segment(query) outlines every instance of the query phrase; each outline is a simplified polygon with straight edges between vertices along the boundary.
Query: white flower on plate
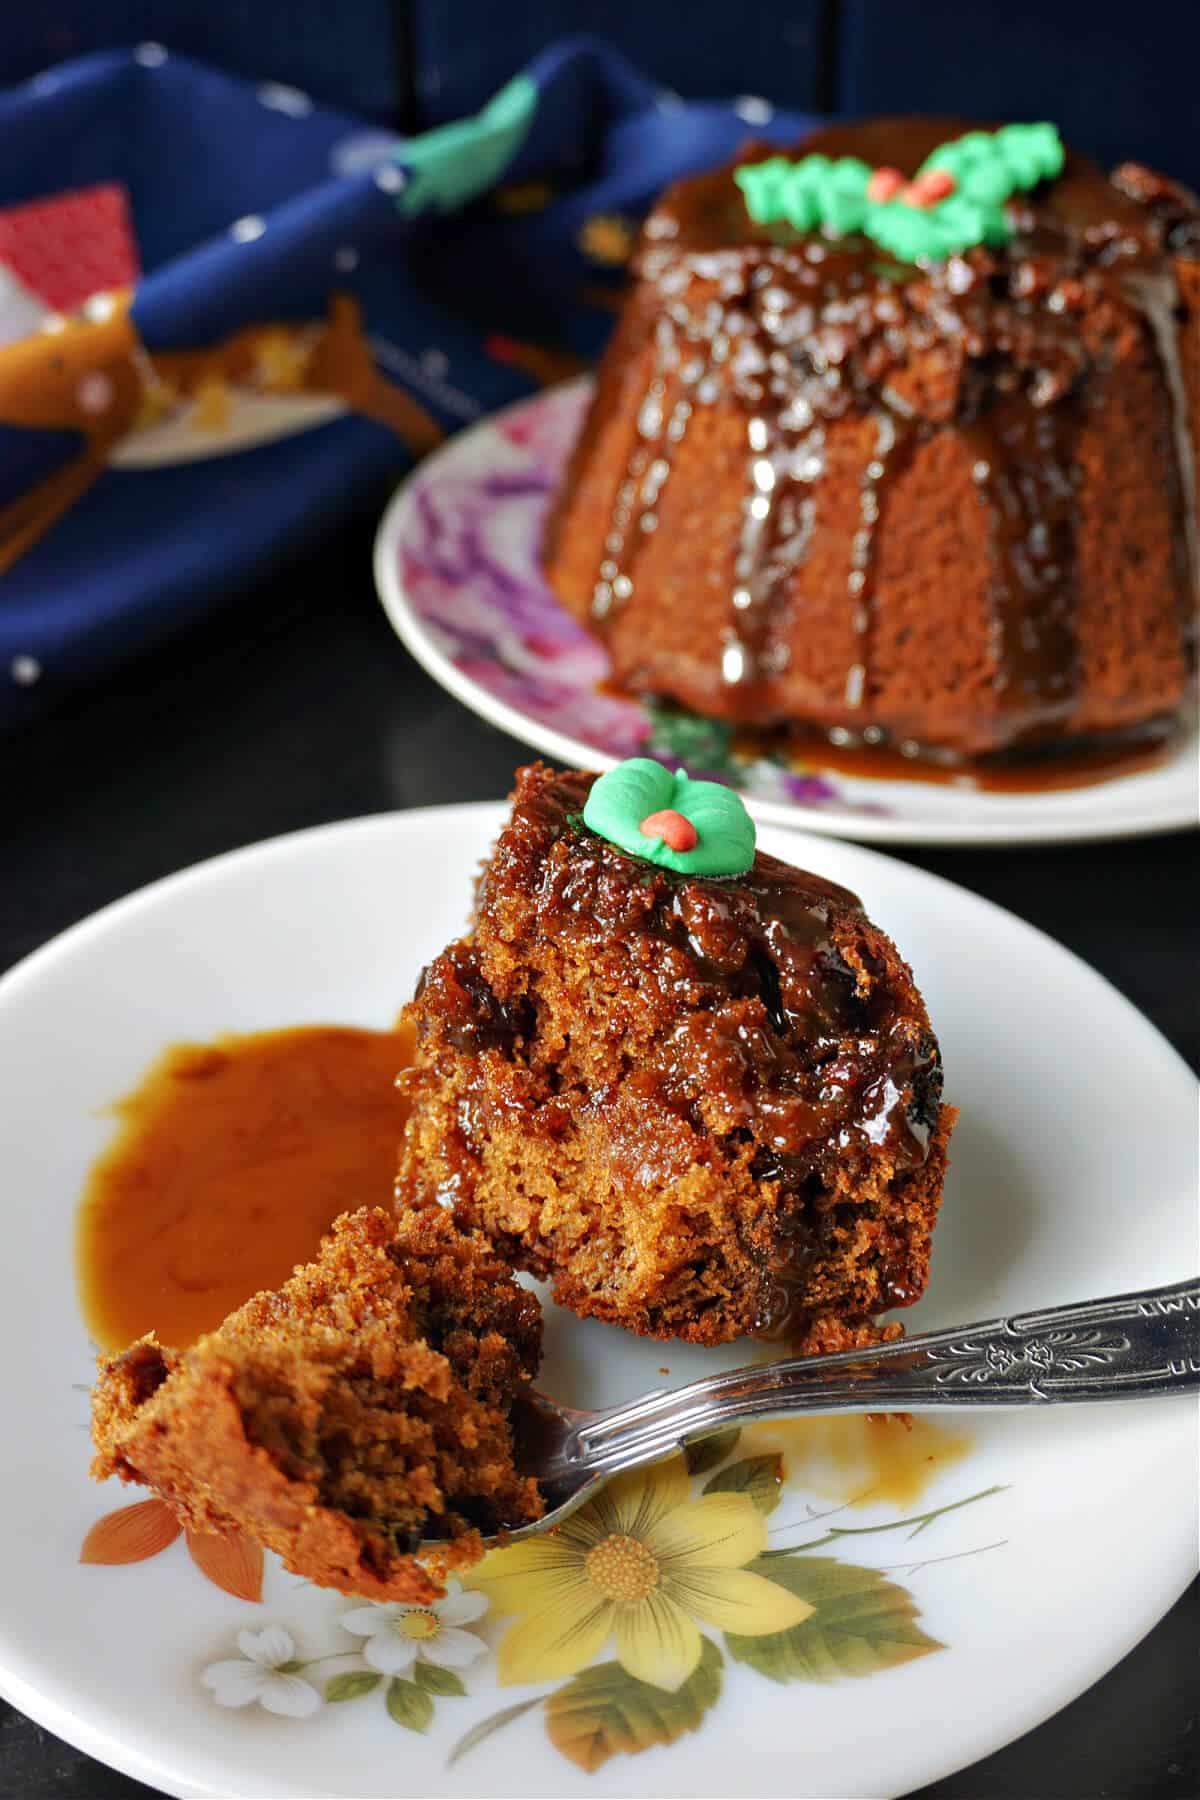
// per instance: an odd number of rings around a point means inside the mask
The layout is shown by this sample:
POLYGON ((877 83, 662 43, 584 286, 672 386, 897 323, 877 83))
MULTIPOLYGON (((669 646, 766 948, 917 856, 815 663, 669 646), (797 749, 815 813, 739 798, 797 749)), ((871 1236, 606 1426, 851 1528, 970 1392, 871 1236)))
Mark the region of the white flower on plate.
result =
POLYGON ((239 1709, 257 1703, 270 1712, 295 1718, 309 1717, 324 1703, 317 1689, 295 1673, 295 1644, 289 1632, 277 1625, 270 1625, 259 1632, 242 1630, 236 1639, 243 1656, 216 1662, 203 1669, 200 1680, 211 1690, 217 1705, 239 1709))
POLYGON ((490 1604, 484 1595, 463 1592, 458 1581, 450 1581, 446 1597, 427 1606, 392 1603, 372 1605, 343 1614, 338 1622, 345 1630, 366 1640, 361 1651, 368 1666, 386 1675, 401 1675, 420 1659, 447 1669, 465 1669, 487 1650, 483 1640, 460 1627, 480 1619, 490 1604))

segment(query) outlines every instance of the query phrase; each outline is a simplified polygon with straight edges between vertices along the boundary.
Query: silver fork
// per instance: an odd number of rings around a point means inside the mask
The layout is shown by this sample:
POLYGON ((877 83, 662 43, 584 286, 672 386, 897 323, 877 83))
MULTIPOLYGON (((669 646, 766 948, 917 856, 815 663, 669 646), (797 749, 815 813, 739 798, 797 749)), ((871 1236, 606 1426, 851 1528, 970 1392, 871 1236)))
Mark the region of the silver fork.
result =
POLYGON ((720 1430, 764 1418, 831 1412, 864 1412, 1037 1405, 1141 1399, 1200 1391, 1200 1279, 1137 1293, 1072 1304, 913 1337, 878 1347, 747 1366, 596 1412, 570 1408, 534 1391, 523 1401, 514 1420, 519 1467, 537 1478, 547 1505, 543 1519, 509 1534, 515 1540, 557 1526, 607 1479, 625 1470, 651 1463, 720 1430))

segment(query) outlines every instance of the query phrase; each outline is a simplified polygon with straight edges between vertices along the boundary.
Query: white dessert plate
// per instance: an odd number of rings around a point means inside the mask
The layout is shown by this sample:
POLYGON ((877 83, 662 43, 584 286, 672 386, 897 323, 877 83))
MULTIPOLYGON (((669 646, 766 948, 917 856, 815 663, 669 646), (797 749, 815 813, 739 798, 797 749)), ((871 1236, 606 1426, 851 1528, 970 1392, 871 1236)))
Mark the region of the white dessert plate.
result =
MULTIPOLYGON (((490 805, 408 812, 309 831, 213 860, 117 903, 39 951, 0 982, 0 1094, 6 1283, 0 1326, 0 1402, 8 1477, 0 1486, 0 1691, 51 1731, 176 1796, 759 1796, 900 1795, 985 1755, 1064 1705, 1130 1650, 1182 1592, 1196 1561, 1196 1410, 1185 1402, 955 1416, 965 1441, 926 1425, 906 1450, 902 1425, 760 1427, 644 1479, 596 1529, 633 1584, 619 1609, 581 1559, 553 1590, 521 1570, 423 1621, 307 1586, 268 1557, 260 1598, 238 1598, 203 1575, 181 1542, 127 1534, 125 1566, 80 1565, 80 1543, 100 1519, 139 1499, 138 1491, 89 1483, 87 1416, 92 1353, 78 1307, 72 1257, 75 1207, 85 1172, 112 1127, 96 1110, 128 1090, 165 1042, 314 1021, 387 1026, 423 966, 463 921, 473 875, 502 818, 490 805), (648 1598, 669 1547, 674 1615, 648 1598), (896 1488, 897 1433, 912 1482, 896 1488)), ((929 1327, 1177 1279, 1195 1271, 1194 1084, 1150 1025, 1083 963, 1017 919, 943 881, 851 845, 766 830, 762 845, 852 886, 912 961, 943 1044, 948 1093, 961 1109, 930 1291, 909 1318, 929 1327)), ((609 1402, 763 1352, 745 1344, 715 1353, 644 1341, 548 1308, 545 1387, 584 1406, 609 1402)))
POLYGON ((675 709, 657 707, 608 689, 608 652, 559 603, 542 576, 538 558, 542 525, 590 394, 590 380, 582 379, 540 393, 460 433, 419 467, 394 496, 381 521, 375 547, 375 579, 389 619, 409 651, 432 677, 472 711, 526 744, 574 767, 605 768, 632 754, 650 754, 738 786, 751 813, 761 821, 879 843, 1012 844, 1117 838, 1189 828, 1200 819, 1200 738, 1189 728, 1155 767, 1119 774, 1090 786, 1027 794, 850 775, 773 756, 743 760, 728 728, 675 709))

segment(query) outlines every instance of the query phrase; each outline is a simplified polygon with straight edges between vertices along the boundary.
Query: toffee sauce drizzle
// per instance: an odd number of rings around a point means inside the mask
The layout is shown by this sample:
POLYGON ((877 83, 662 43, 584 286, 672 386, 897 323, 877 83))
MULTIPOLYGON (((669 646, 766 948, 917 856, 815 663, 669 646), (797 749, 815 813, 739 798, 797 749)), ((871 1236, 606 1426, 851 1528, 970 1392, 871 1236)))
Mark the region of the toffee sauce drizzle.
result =
MULTIPOLYGON (((892 265, 862 239, 828 240, 749 226, 728 173, 704 179, 686 210, 663 207, 648 223, 638 271, 660 294, 652 372, 638 411, 636 440, 617 498, 594 592, 592 615, 600 625, 633 596, 639 552, 658 524, 658 507, 690 423, 703 406, 735 406, 745 419, 747 475, 720 674, 752 704, 759 689, 787 667, 787 646, 775 626, 805 561, 817 516, 828 425, 849 414, 871 417, 876 439, 861 479, 860 513, 845 579, 855 647, 845 675, 844 705, 862 717, 864 743, 883 739, 870 717, 879 533, 894 485, 922 440, 951 423, 974 449, 974 484, 988 515, 991 574, 988 597, 998 744, 1017 745, 1070 715, 1080 682, 1073 626, 1080 382, 1091 360, 1076 314, 1102 292, 1140 313, 1161 368, 1177 449, 1172 494, 1180 603, 1189 615, 1200 579, 1192 453, 1179 351, 1176 284, 1152 218, 1100 177, 1084 170, 1075 174, 1076 218, 1020 204, 1015 215, 1017 235, 1008 253, 971 252, 928 270, 892 265), (943 347, 960 365, 952 407, 947 413, 911 397, 904 379, 910 360, 943 347), (1106 218, 1099 188, 1112 199, 1118 219, 1106 218)), ((870 154, 869 127, 825 132, 818 145, 830 155, 870 154)), ((888 159, 916 164, 929 146, 922 140, 888 159)))
MULTIPOLYGON (((537 868, 539 931, 587 945, 648 939, 659 953, 638 962, 649 1001, 665 996, 668 1024, 629 1079, 639 1083, 650 1107, 676 1112, 704 1134, 753 1140, 755 1178, 776 1183, 782 1197, 778 1241, 764 1266, 765 1288, 756 1334, 785 1337, 811 1306, 807 1283, 850 1203, 834 1203, 834 1170, 855 1159, 866 1165, 882 1151, 899 1181, 925 1163, 941 1108, 942 1072, 939 1047, 915 997, 877 966, 871 992, 860 996, 856 976, 838 948, 858 929, 862 904, 849 890, 760 853, 748 873, 730 880, 683 876, 638 863, 570 822, 582 812, 592 778, 572 771, 521 798, 497 856, 537 868), (720 1106, 723 1128, 697 1125, 696 1102, 700 1090, 720 1106), (742 1002, 761 1002, 761 1023, 752 1023, 742 1002)), ((533 1027, 496 998, 480 970, 474 943, 454 949, 454 979, 435 1003, 457 1048, 472 1056, 489 1049, 519 1060, 533 1027)), ((914 1298, 906 1265, 883 1270, 884 1306, 904 1305, 914 1298)), ((623 1151, 620 1124, 609 1122, 609 1163, 645 1161, 645 1144, 623 1151)), ((459 1121, 475 1156, 483 1131, 468 1105, 459 1121)), ((599 1089, 581 1104, 604 1111, 614 1094, 599 1089)), ((486 909, 496 861, 480 895, 486 909)), ((870 965, 873 952, 861 941, 858 952, 870 965)))

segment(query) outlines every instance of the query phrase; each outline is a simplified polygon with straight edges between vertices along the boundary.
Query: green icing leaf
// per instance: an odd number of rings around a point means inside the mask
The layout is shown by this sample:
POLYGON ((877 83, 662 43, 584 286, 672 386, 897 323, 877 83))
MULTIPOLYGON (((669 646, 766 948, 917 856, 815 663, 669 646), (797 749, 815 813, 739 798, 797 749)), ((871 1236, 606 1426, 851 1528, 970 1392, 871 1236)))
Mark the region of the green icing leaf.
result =
POLYGON ((943 168, 952 174, 960 190, 972 189, 981 197, 1003 199, 1018 186, 1031 186, 1044 177, 1059 173, 1062 160, 1054 167, 1053 144, 1058 139, 1053 127, 1013 125, 994 132, 973 131, 936 147, 925 160, 920 173, 943 168), (1051 134, 1050 141, 1044 136, 1047 129, 1051 134))
POLYGON ((783 1474, 781 1457, 777 1454, 766 1454, 740 1461, 723 1468, 708 1481, 703 1490, 704 1494, 727 1492, 746 1494, 762 1514, 770 1514, 780 1503, 783 1474))
POLYGON ((545 1706, 546 1731, 557 1748, 585 1772, 592 1773, 617 1753, 636 1754, 656 1744, 669 1744, 698 1726, 721 1692, 723 1656, 713 1640, 705 1638, 698 1667, 675 1693, 636 1680, 617 1662, 607 1662, 587 1668, 547 1698, 545 1706))
POLYGON ((431 1695, 442 1697, 462 1697, 466 1695, 467 1689, 459 1676, 451 1670, 422 1661, 417 1663, 414 1673, 414 1678, 418 1686, 431 1695))
POLYGON ((815 1607, 812 1615, 790 1630, 758 1637, 725 1636, 729 1656, 781 1684, 799 1680, 829 1683, 844 1678, 858 1678, 891 1668, 946 1647, 923 1631, 916 1621, 917 1607, 909 1592, 873 1569, 842 1563, 830 1557, 759 1557, 749 1569, 787 1588, 815 1607))
POLYGON ((1065 161, 1065 150, 1056 128, 1046 121, 1030 124, 1013 124, 1002 127, 994 136, 1004 160, 1012 172, 1014 186, 1023 189, 1033 187, 1043 180, 1056 178, 1062 171, 1065 161))
POLYGON ((521 146, 537 107, 537 87, 527 75, 517 75, 477 115, 438 127, 406 141, 397 158, 409 172, 409 181, 396 197, 400 209, 410 218, 433 208, 444 212, 462 206, 499 181, 521 146))
POLYGON ((783 156, 735 170, 734 179, 743 192, 749 214, 757 223, 769 223, 782 218, 799 231, 808 231, 823 223, 840 232, 859 229, 867 212, 866 185, 871 173, 870 166, 856 158, 829 159, 817 153, 792 164, 783 156))
POLYGON ((915 208, 897 200, 877 208, 869 229, 869 236, 892 254, 910 262, 922 258, 937 260, 980 244, 1002 244, 1011 234, 1001 206, 984 207, 955 193, 932 208, 915 208))
POLYGON ((792 163, 780 156, 733 171, 750 216, 759 225, 784 221, 800 232, 821 228, 840 236, 858 230, 902 261, 937 260, 978 245, 1004 245, 1012 234, 1003 203, 1013 194, 1060 175, 1066 156, 1058 131, 1051 123, 1009 124, 994 132, 974 131, 936 147, 919 171, 943 170, 954 176, 955 191, 928 207, 913 206, 900 197, 880 202, 866 197, 872 170, 856 158, 830 159, 818 153, 792 163))
POLYGON ((1007 169, 1002 162, 990 160, 974 167, 967 168, 959 181, 958 191, 968 200, 987 207, 999 205, 1007 198, 1010 190, 1010 179, 1007 169))
POLYGON ((690 779, 684 770, 672 771, 649 758, 630 758, 596 780, 583 810, 584 823, 592 830, 627 853, 679 873, 716 876, 744 874, 752 867, 755 853, 755 827, 742 801, 732 790, 719 783, 690 779), (674 810, 693 823, 698 841, 690 850, 673 850, 660 838, 643 836, 640 828, 642 820, 661 810, 674 810))
POLYGON ((327 1682, 324 1696, 327 1702, 336 1703, 355 1699, 372 1691, 383 1679, 382 1675, 368 1671, 347 1671, 334 1676, 327 1682))
POLYGON ((742 191, 749 216, 756 223, 765 224, 786 216, 784 194, 793 169, 799 167, 781 155, 757 164, 749 164, 735 169, 733 179, 742 191))
POLYGON ((740 1437, 740 1428, 734 1428, 719 1432, 685 1445, 683 1452, 689 1475, 699 1475, 717 1467, 731 1453, 740 1437))
POLYGON ((407 1729, 424 1733, 432 1719, 434 1709, 432 1697, 413 1681, 397 1677, 391 1680, 386 1697, 386 1709, 393 1721, 407 1729))

